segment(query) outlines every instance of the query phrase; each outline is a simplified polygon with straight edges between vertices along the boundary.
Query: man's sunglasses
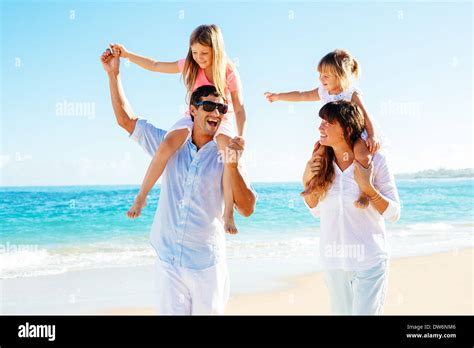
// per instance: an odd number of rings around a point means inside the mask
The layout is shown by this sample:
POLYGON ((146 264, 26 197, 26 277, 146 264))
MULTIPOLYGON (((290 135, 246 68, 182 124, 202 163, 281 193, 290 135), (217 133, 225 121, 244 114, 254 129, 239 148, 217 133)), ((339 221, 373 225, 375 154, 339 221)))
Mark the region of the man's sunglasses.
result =
POLYGON ((210 101, 203 101, 193 104, 198 107, 202 105, 205 112, 211 112, 213 111, 217 108, 220 114, 226 114, 228 110, 228 105, 226 104, 217 103, 210 101))

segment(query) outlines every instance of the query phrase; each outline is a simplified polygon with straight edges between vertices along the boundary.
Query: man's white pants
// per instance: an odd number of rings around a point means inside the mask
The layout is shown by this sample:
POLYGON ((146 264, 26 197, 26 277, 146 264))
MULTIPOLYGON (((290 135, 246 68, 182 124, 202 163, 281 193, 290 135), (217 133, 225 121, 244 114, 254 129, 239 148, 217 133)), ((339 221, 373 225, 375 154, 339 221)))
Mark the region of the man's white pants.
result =
POLYGON ((329 270, 324 271, 325 279, 330 295, 331 305, 333 314, 360 315, 382 315, 388 281, 388 277, 389 261, 384 261, 373 267, 367 270, 359 271, 329 270))
POLYGON ((229 278, 226 259, 211 267, 201 270, 196 270, 173 265, 163 261, 157 257, 155 262, 156 280, 156 304, 157 314, 162 315, 194 315, 217 314, 223 314, 228 300, 230 291, 229 286, 229 278))

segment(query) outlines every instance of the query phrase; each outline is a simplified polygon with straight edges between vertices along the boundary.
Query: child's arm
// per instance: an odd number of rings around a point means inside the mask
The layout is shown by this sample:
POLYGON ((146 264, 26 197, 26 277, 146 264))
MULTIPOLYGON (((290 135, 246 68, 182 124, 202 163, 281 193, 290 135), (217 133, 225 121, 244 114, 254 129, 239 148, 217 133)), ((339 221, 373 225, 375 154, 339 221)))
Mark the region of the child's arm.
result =
POLYGON ((157 181, 159 177, 159 170, 155 169, 158 163, 158 151, 157 151, 150 164, 148 168, 137 196, 144 200, 157 181))
POLYGON ((123 45, 119 44, 111 44, 111 49, 121 57, 125 58, 147 70, 156 72, 167 73, 171 74, 180 73, 178 66, 178 62, 159 62, 151 58, 145 57, 134 53, 127 50, 123 45))
POLYGON ((366 129, 368 137, 366 141, 366 144, 369 150, 373 154, 380 149, 380 144, 375 134, 375 129, 373 125, 370 117, 362 101, 360 94, 354 91, 351 101, 359 106, 363 114, 366 129))
POLYGON ((275 93, 269 92, 263 93, 269 102, 280 101, 298 102, 313 101, 319 101, 320 97, 318 92, 318 88, 308 91, 295 91, 283 93, 275 93))
POLYGON ((135 199, 134 203, 127 213, 128 218, 137 218, 141 213, 142 208, 146 205, 146 199, 150 191, 153 187, 157 181, 160 175, 160 171, 159 166, 160 166, 159 159, 159 155, 157 150, 147 170, 146 174, 144 178, 138 194, 135 199))
POLYGON ((240 88, 235 91, 231 93, 232 102, 235 114, 236 120, 236 124, 239 137, 240 136, 245 137, 246 123, 246 114, 243 102, 243 97, 240 88))
POLYGON ((164 171, 169 159, 185 141, 188 134, 188 129, 179 129, 171 132, 168 135, 163 141, 161 141, 148 168, 139 192, 132 207, 130 209, 127 214, 129 218, 135 218, 139 216, 142 208, 146 205, 146 198, 157 181, 164 171))

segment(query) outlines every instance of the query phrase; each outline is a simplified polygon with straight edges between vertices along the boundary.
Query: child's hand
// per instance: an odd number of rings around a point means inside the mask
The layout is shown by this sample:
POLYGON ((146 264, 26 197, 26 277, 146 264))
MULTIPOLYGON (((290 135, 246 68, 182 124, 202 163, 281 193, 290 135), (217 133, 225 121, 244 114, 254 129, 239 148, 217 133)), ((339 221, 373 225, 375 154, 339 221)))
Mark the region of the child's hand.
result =
POLYGON ((269 92, 265 92, 264 94, 267 100, 271 103, 275 101, 278 101, 278 94, 276 93, 269 92))
POLYGON ((127 213, 128 218, 137 218, 141 213, 142 208, 146 206, 146 198, 142 198, 139 196, 137 196, 134 203, 127 213))
POLYGON ((376 153, 380 148, 380 141, 374 136, 369 136, 366 141, 366 145, 369 151, 372 155, 376 153))
POLYGON ((113 51, 114 55, 118 56, 122 58, 128 58, 130 52, 122 45, 120 44, 110 44, 110 46, 113 51))

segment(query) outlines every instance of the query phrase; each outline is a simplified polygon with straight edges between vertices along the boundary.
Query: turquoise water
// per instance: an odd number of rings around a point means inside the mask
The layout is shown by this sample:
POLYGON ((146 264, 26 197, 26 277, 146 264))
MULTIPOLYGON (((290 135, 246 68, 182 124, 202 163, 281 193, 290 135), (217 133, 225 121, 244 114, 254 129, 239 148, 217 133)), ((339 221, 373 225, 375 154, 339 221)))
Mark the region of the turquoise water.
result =
MULTIPOLYGON (((71 270, 149 264, 153 263, 153 251, 148 242, 148 236, 159 196, 159 187, 155 188, 150 195, 147 206, 139 219, 129 220, 125 215, 138 190, 138 186, 73 186, 69 187, 22 187, 0 188, 0 262, 3 278, 62 273, 71 270)), ((429 252, 472 246, 474 207, 474 179, 417 179, 397 181, 402 207, 402 216, 397 224, 387 224, 387 233, 391 242, 394 256, 423 254, 429 252)), ((227 237, 228 255, 233 260, 263 258, 267 259, 300 258, 317 254, 319 222, 310 215, 299 195, 301 188, 299 183, 253 184, 259 198, 255 213, 248 219, 237 216, 239 235, 227 237)))

